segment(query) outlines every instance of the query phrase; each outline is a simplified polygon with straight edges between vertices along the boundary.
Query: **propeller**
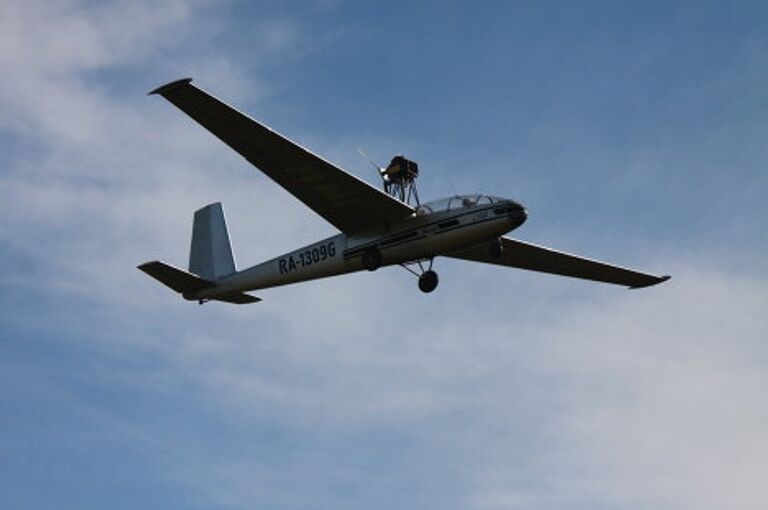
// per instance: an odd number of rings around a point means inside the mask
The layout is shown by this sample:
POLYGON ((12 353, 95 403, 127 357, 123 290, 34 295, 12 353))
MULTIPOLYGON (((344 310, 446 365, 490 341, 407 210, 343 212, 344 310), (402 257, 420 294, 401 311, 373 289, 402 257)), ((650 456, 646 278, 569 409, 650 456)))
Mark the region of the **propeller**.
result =
POLYGON ((370 165, 375 169, 385 185, 388 183, 387 175, 384 167, 381 166, 371 159, 363 149, 359 148, 358 147, 357 151, 363 158, 367 160, 370 165))

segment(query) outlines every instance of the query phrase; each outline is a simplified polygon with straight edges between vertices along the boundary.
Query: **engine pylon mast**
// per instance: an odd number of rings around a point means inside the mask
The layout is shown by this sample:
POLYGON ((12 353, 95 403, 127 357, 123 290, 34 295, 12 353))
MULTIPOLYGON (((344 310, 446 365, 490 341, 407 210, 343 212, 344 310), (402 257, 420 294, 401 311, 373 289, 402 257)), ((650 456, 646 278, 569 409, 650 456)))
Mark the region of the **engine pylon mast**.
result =
POLYGON ((418 207, 420 203, 416 186, 416 180, 418 176, 418 164, 400 155, 394 157, 386 168, 380 170, 383 182, 385 192, 403 202, 418 207))

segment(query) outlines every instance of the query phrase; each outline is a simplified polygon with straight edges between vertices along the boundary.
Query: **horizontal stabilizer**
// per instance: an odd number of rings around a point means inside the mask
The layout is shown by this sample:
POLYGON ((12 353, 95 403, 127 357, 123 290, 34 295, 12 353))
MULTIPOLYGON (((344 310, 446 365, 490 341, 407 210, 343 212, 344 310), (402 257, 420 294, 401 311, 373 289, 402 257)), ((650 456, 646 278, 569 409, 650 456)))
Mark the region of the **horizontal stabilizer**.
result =
POLYGON ((261 301, 261 299, 246 293, 238 292, 224 295, 213 298, 215 300, 229 303, 238 304, 248 304, 257 302, 261 301))
POLYGON ((139 269, 162 283, 168 287, 182 294, 192 294, 214 285, 214 283, 160 261, 151 261, 138 266, 139 269))
MULTIPOLYGON (((138 266, 139 269, 168 287, 180 293, 187 299, 194 300, 197 293, 202 290, 215 286, 215 283, 167 264, 160 261, 151 261, 138 266)), ((218 296, 206 298, 202 301, 213 300, 237 304, 247 304, 261 301, 260 298, 241 292, 233 292, 218 296)))

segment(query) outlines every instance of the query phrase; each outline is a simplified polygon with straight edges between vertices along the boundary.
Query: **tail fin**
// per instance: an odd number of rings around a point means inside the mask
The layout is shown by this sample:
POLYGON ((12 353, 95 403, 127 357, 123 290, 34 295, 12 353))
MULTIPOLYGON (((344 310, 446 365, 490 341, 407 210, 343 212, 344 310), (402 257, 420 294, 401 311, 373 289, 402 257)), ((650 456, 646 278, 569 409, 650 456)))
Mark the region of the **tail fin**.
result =
POLYGON ((220 203, 213 203, 197 211, 194 217, 189 266, 189 273, 160 261, 151 261, 138 266, 140 270, 179 293, 187 300, 198 300, 201 304, 206 301, 215 300, 238 304, 244 304, 258 302, 260 298, 241 292, 215 293, 216 280, 236 272, 222 207, 220 203))
POLYGON ((189 264, 189 271, 207 280, 215 281, 236 271, 223 211, 221 203, 213 203, 197 211, 194 216, 193 228, 189 264))

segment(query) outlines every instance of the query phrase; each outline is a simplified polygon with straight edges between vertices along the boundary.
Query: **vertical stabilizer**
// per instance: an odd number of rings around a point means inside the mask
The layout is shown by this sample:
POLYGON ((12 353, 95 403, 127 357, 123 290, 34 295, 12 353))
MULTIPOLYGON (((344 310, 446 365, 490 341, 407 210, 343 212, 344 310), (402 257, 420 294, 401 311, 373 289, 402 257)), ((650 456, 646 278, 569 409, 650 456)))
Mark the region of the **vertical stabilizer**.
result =
POLYGON ((189 271, 203 278, 213 281, 233 273, 236 271, 223 211, 221 203, 213 203, 195 212, 191 245, 189 265, 189 271))

